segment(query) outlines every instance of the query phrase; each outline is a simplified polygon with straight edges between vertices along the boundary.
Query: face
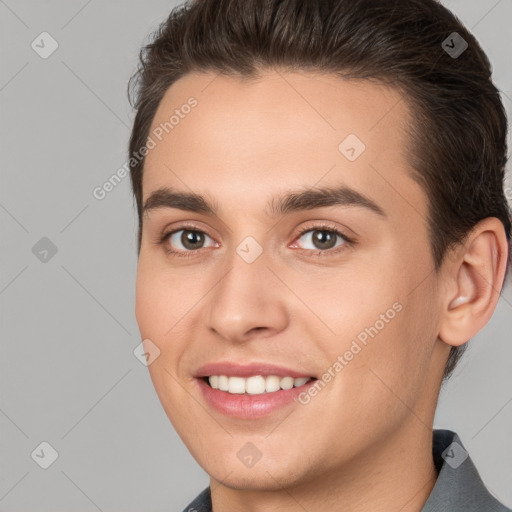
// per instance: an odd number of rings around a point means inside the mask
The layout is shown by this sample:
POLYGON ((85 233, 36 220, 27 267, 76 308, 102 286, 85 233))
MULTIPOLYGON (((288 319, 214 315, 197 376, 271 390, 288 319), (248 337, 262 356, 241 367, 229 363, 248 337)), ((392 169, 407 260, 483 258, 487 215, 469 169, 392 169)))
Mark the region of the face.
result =
POLYGON ((171 86, 160 104, 149 134, 154 143, 146 158, 143 181, 144 216, 136 288, 136 317, 148 351, 158 355, 148 368, 166 414, 191 453, 213 479, 231 488, 274 489, 313 482, 317 479, 382 456, 406 436, 428 436, 446 351, 438 349, 438 289, 427 233, 427 199, 423 190, 411 179, 406 154, 408 108, 397 91, 368 82, 343 80, 335 76, 271 71, 251 81, 211 74, 189 74, 171 86))

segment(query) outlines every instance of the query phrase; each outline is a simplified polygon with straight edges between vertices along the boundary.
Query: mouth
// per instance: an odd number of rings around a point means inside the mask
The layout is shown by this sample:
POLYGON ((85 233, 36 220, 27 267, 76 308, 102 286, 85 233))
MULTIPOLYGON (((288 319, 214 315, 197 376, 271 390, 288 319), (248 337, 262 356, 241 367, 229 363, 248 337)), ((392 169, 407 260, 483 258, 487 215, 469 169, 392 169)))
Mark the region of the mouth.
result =
POLYGON ((304 386, 317 378, 313 377, 300 377, 269 375, 255 375, 247 377, 223 375, 211 375, 200 378, 212 389, 225 392, 234 395, 264 395, 274 393, 280 391, 286 391, 304 386))
POLYGON ((301 395, 318 380, 315 376, 298 369, 260 361, 246 362, 218 361, 204 365, 196 370, 194 376, 198 385, 200 394, 208 407, 225 416, 246 419, 255 419, 267 416, 289 407, 296 406, 301 403, 301 395))
POLYGON ((196 378, 200 394, 208 407, 226 417, 236 418, 246 420, 254 420, 271 416, 290 407, 303 407, 301 397, 318 379, 314 377, 300 377, 269 375, 259 375, 243 377, 236 375, 210 375, 196 378))

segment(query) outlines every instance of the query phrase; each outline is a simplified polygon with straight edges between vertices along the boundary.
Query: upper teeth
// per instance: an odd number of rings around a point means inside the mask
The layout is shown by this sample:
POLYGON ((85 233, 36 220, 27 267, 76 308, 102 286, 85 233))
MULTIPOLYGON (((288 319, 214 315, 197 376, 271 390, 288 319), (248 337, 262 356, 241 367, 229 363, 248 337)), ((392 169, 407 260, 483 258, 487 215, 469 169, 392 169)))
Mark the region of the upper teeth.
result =
POLYGON ((246 378, 235 376, 215 375, 209 377, 210 387, 235 394, 241 394, 245 393, 252 394, 261 394, 267 392, 273 392, 281 389, 286 390, 303 385, 311 379, 307 378, 280 377, 276 376, 268 376, 266 377, 259 375, 246 378))

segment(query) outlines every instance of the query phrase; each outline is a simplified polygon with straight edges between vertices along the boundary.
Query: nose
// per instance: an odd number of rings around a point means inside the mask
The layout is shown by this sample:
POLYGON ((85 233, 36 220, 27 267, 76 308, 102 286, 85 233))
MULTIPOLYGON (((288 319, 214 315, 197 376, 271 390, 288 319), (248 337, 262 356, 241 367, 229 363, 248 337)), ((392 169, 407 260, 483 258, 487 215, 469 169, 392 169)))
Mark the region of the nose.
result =
POLYGON ((271 336, 285 329, 289 321, 289 314, 286 306, 287 288, 275 277, 275 270, 271 271, 268 267, 269 262, 264 251, 255 261, 248 263, 238 253, 234 252, 226 266, 226 271, 209 295, 209 299, 206 305, 205 317, 208 323, 207 327, 225 339, 236 343, 248 341, 255 337, 266 337, 271 336))

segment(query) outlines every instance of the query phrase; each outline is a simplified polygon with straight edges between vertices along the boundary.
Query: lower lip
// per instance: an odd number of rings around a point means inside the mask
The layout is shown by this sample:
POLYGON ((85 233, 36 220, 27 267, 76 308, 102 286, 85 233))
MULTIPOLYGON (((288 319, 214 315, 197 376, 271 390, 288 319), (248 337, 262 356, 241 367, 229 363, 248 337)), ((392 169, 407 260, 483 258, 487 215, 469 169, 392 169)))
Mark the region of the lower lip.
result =
POLYGON ((198 383, 201 391, 207 403, 220 413, 228 416, 246 419, 252 419, 266 416, 294 402, 298 404, 297 397, 316 381, 312 380, 301 386, 292 388, 288 390, 281 390, 257 395, 243 394, 233 394, 210 387, 203 379, 199 378, 198 383))

